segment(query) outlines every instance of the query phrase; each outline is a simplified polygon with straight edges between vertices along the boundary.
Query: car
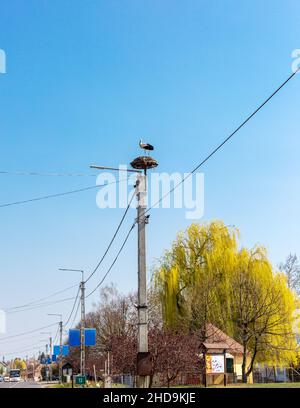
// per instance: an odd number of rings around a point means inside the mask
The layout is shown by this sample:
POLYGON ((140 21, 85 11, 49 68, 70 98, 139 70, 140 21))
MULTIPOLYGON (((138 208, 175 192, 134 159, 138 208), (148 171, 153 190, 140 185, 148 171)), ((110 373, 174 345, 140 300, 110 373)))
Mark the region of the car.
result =
POLYGON ((19 377, 11 377, 9 381, 12 382, 20 382, 23 380, 19 377))
POLYGON ((4 382, 4 378, 1 374, 0 377, 0 382, 4 382))
POLYGON ((9 376, 4 376, 4 382, 9 382, 10 380, 9 376))

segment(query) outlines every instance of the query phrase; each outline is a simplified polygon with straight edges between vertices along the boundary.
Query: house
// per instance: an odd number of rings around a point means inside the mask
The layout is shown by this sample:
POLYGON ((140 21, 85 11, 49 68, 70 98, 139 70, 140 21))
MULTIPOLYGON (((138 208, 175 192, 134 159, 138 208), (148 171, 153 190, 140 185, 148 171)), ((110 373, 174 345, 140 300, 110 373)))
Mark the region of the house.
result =
MULTIPOLYGON (((206 385, 215 384, 215 385, 224 383, 224 371, 225 373, 225 379, 226 383, 238 382, 242 380, 243 346, 232 338, 210 323, 205 326, 204 340, 200 346, 200 357, 202 357, 205 368, 204 372, 203 381, 206 385)), ((249 383, 253 382, 252 373, 248 378, 249 383)), ((250 355, 247 359, 247 366, 250 361, 250 355)))

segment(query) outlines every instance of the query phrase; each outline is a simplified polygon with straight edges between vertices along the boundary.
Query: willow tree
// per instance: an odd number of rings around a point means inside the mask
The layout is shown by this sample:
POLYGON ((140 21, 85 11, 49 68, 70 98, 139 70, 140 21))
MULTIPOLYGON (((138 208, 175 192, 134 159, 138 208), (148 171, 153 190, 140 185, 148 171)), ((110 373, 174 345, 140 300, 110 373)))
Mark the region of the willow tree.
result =
POLYGON ((193 331, 198 331, 201 341, 205 341, 205 326, 209 321, 243 344, 244 348, 243 377, 244 382, 253 370, 255 360, 283 364, 293 360, 295 356, 295 344, 293 330, 293 313, 296 309, 294 296, 287 286, 285 276, 274 272, 264 249, 259 246, 251 251, 238 248, 238 231, 218 221, 203 225, 193 224, 184 233, 180 233, 169 251, 165 253, 154 275, 155 287, 159 294, 162 306, 164 322, 167 327, 180 327, 193 331))
POLYGON ((230 283, 230 278, 238 250, 237 244, 238 230, 226 226, 221 222, 217 221, 206 225, 192 224, 185 233, 180 233, 172 246, 171 250, 165 253, 154 276, 155 287, 159 294, 162 303, 163 315, 165 324, 172 327, 184 325, 187 329, 194 330, 203 328, 206 322, 213 322, 223 329, 226 322, 226 311, 229 306, 229 299, 227 295, 230 283))
POLYGON ((258 361, 275 365, 288 365, 296 361, 296 339, 293 330, 294 314, 296 307, 296 299, 287 285, 286 278, 283 274, 274 273, 272 266, 268 260, 264 248, 258 247, 251 251, 243 249, 238 253, 233 271, 229 293, 230 305, 228 320, 232 322, 233 336, 244 346, 242 372, 243 382, 247 382, 247 378, 253 370, 254 363, 258 361))

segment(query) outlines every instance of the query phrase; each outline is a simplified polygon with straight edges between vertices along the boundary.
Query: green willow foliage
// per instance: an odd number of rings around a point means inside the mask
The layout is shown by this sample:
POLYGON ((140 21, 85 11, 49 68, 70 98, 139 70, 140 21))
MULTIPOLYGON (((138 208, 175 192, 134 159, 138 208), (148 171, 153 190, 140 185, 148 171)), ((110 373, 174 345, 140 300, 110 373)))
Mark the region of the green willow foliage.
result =
POLYGON ((293 328, 296 305, 295 295, 287 287, 285 276, 274 271, 263 247, 255 247, 252 251, 245 248, 240 249, 238 245, 239 233, 237 229, 225 226, 222 221, 215 221, 208 224, 193 224, 183 233, 179 233, 171 249, 164 254, 157 269, 154 273, 154 286, 159 296, 162 305, 164 324, 169 327, 183 328, 190 331, 201 330, 207 322, 214 324, 243 344, 247 353, 252 353, 253 361, 284 364, 296 360, 296 346, 293 328))

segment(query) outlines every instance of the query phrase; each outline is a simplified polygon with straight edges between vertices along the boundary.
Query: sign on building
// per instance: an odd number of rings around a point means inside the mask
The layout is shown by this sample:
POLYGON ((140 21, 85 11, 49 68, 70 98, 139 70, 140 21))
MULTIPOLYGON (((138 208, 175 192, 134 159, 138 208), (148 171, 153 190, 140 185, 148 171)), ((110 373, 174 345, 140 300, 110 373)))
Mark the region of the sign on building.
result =
POLYGON ((225 372, 224 361, 224 355, 218 354, 220 355, 206 355, 206 373, 209 374, 220 374, 225 372))

